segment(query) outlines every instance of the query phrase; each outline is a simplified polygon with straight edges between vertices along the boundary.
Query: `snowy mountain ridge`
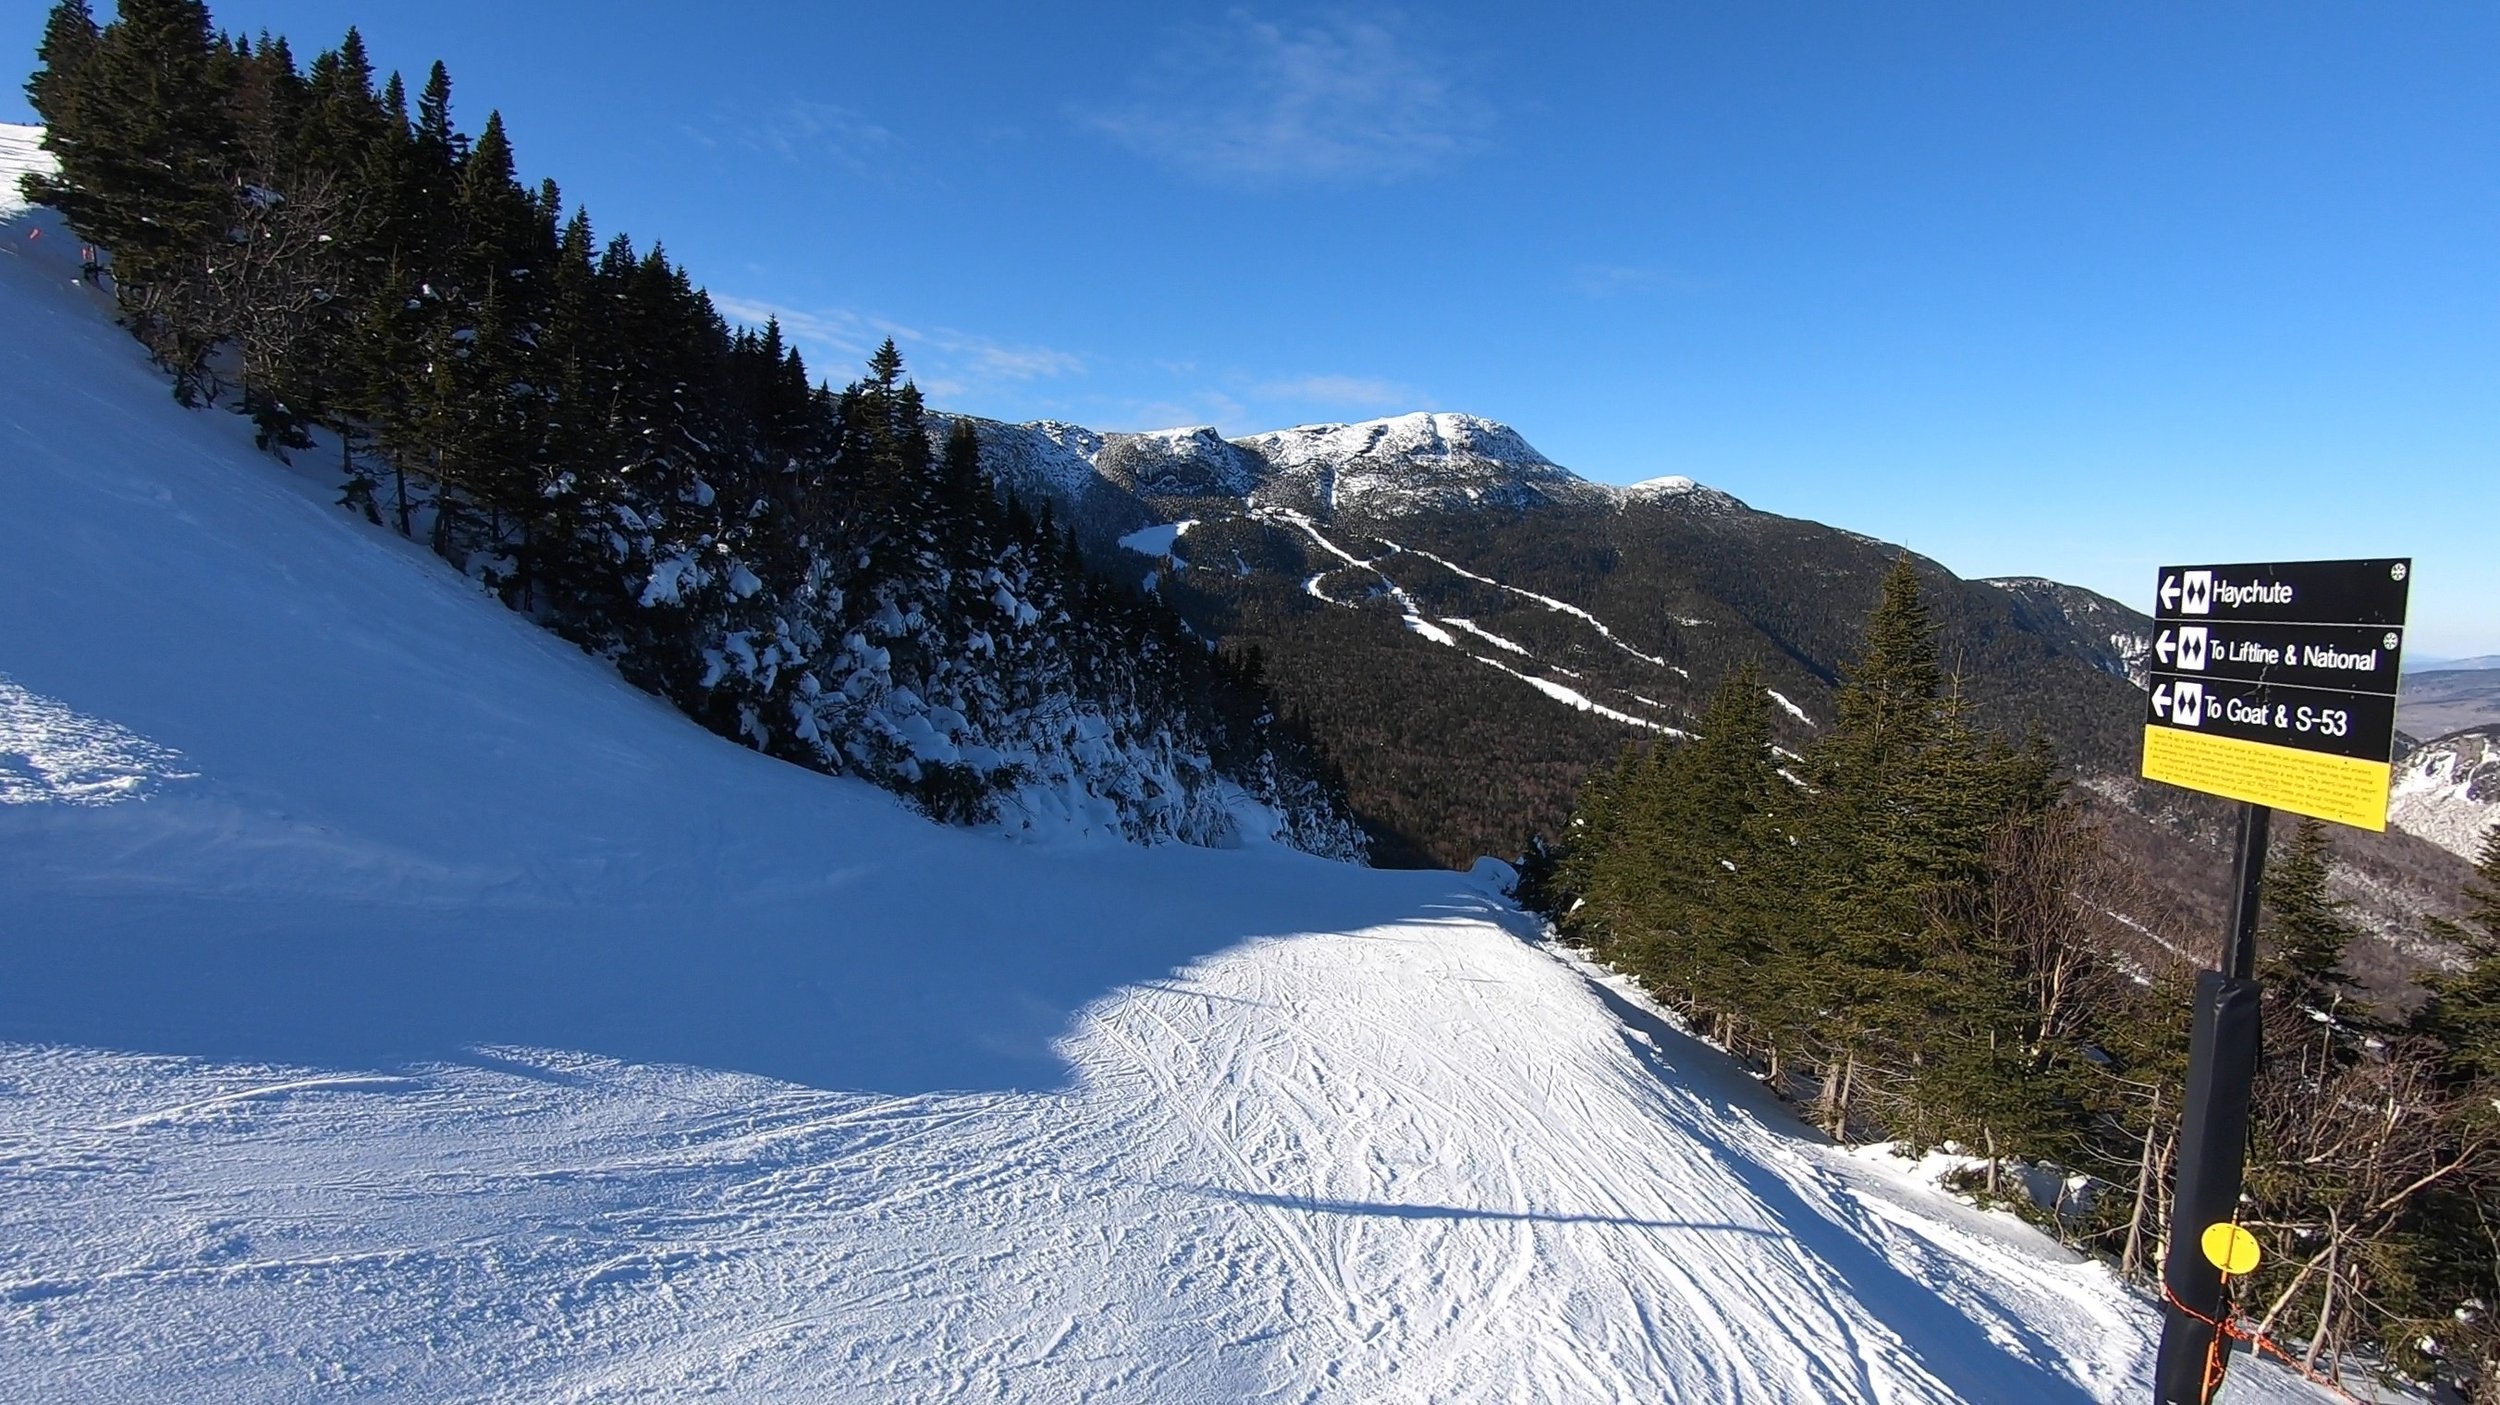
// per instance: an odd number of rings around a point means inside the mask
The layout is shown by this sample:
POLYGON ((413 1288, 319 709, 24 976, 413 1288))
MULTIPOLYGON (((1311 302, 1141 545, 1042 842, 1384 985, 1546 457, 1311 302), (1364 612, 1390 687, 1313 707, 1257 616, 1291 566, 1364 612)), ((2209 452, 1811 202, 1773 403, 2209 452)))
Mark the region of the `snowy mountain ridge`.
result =
POLYGON ((2127 680, 2141 690, 2147 687, 2155 633, 2150 618, 2097 592, 2041 577, 1986 578, 1982 583, 2007 592, 2036 622, 2057 628, 2102 671, 2127 680))
POLYGON ((1465 413, 1420 411, 1360 422, 1309 424, 1227 439, 1211 425, 1133 432, 1101 432, 1053 420, 1014 424, 971 417, 982 439, 985 466, 1024 495, 1046 498, 1081 514, 1106 510, 1098 498, 1113 495, 1143 499, 1233 498, 1251 506, 1294 510, 1325 519, 1345 511, 1389 518, 1420 511, 1526 507, 1545 500, 1583 503, 1676 500, 1703 508, 1742 507, 1735 498, 1684 476, 1662 476, 1626 487, 1595 483, 1548 459, 1511 426, 1465 413))

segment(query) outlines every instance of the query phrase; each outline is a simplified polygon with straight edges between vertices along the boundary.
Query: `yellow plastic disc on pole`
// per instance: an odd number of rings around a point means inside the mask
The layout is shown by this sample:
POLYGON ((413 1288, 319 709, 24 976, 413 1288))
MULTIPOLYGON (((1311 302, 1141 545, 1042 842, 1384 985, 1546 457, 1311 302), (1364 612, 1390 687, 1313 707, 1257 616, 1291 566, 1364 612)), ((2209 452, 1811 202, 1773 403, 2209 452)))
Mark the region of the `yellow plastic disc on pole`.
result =
POLYGON ((2235 1277, 2247 1275, 2258 1266, 2262 1254, 2254 1234, 2236 1224, 2225 1222, 2207 1226, 2201 1237, 2201 1247, 2206 1258, 2227 1274, 2235 1277))

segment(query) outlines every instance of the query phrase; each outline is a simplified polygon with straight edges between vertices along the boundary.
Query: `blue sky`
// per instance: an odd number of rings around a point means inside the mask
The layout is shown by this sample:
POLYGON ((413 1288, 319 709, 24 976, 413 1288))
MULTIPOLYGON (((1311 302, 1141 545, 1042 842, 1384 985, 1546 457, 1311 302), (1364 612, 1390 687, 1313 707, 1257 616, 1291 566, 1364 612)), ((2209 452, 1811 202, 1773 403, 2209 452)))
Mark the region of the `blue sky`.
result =
MULTIPOLYGON (((286 32, 304 58, 357 22, 385 68, 448 61, 463 126, 503 109, 528 176, 555 175, 604 232, 659 238, 734 313, 778 313, 837 381, 888 332, 941 406, 1126 429, 1212 422, 1232 433, 1431 407, 1505 420, 1557 461, 1606 482, 1685 472, 1761 506, 1904 542, 1966 575, 2049 574, 2147 607, 2156 565, 2175 562, 2414 554, 2414 653, 2500 652, 2500 82, 2500 5, 1816 3, 1374 7, 529 3, 224 0, 221 25, 286 32)), ((0 39, 30 52, 45 6, 0 0, 0 39)))

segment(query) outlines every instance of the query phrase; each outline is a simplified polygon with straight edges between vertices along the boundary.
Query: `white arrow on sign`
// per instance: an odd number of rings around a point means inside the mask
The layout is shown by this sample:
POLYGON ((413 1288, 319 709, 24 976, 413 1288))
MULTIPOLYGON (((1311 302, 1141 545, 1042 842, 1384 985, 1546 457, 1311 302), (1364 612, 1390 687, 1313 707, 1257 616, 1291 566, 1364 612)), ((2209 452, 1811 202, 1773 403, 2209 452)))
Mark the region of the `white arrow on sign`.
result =
POLYGON ((2155 652, 2163 663, 2168 664, 2171 660, 2174 651, 2173 632, 2165 628, 2160 634, 2155 646, 2155 652))
POLYGON ((2159 596, 2163 609, 2172 608, 2176 603, 2179 593, 2178 577, 2165 575, 2160 589, 2159 596))
POLYGON ((2170 684, 2162 683, 2154 689, 2151 701, 2153 710, 2156 716, 2167 720, 2169 716, 2170 700, 2170 684))

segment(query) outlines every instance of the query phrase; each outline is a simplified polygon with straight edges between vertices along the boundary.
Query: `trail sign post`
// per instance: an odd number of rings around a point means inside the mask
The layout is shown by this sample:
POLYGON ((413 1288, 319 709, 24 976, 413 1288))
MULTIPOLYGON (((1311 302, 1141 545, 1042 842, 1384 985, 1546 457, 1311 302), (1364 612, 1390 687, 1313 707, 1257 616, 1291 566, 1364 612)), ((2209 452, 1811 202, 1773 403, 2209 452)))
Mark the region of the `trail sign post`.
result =
POLYGON ((2165 567, 2160 574, 2142 766, 2145 778, 2372 830, 2384 830, 2410 560, 2384 559, 2280 564, 2165 567))
POLYGON ((2275 808, 2374 830, 2385 830, 2397 684, 2412 563, 2394 559, 2169 567, 2160 571, 2142 767, 2144 777, 2241 801, 2229 922, 2219 969, 2199 972, 2194 996, 2190 1054, 2163 1280, 2167 1307, 2156 1372, 2156 1405, 2208 1405, 2230 1359, 2218 1327, 2230 1310, 2228 1278, 2254 1267, 2253 1242, 2235 1229, 2261 1024, 2254 944, 2270 815, 2275 808))

